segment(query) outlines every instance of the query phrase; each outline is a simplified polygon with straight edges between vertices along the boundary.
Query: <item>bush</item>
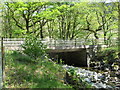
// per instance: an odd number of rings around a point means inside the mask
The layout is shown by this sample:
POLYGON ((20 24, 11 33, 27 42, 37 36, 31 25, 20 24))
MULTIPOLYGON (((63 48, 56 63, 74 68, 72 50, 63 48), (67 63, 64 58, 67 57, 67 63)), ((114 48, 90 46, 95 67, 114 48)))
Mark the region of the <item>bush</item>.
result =
POLYGON ((66 82, 70 84, 74 89, 79 89, 84 88, 82 89, 89 88, 93 88, 95 87, 91 87, 93 86, 89 83, 83 80, 85 79, 83 78, 78 75, 77 74, 75 70, 78 70, 73 68, 72 68, 68 70, 67 69, 66 76, 66 82))
POLYGON ((22 46, 23 50, 24 48, 23 53, 25 54, 36 60, 38 58, 43 58, 41 57, 45 56, 46 48, 45 44, 44 46, 43 44, 40 39, 39 41, 38 38, 37 38, 33 36, 30 36, 26 38, 25 42, 22 46))
POLYGON ((25 62, 30 63, 34 61, 29 57, 30 56, 25 55, 20 52, 16 51, 12 51, 14 52, 11 54, 13 59, 17 61, 25 62))
MULTIPOLYGON (((5 60, 6 58, 5 71, 4 69, 5 74, 3 86, 3 88, 42 88, 40 89, 45 88, 66 88, 64 89, 69 88, 73 88, 69 85, 64 84, 63 79, 64 81, 65 71, 60 65, 59 65, 49 61, 48 59, 42 60, 44 61, 38 60, 41 61, 37 64, 31 64, 27 65, 22 63, 17 62, 15 59, 16 58, 20 55, 21 55, 21 53, 17 51, 12 52, 14 53, 10 52, 12 53, 6 53, 5 60)), ((22 55, 24 55, 23 53, 22 55)))
MULTIPOLYGON (((114 47, 109 47, 109 48, 107 48, 97 53, 97 55, 95 56, 95 58, 92 60, 93 62, 96 63, 94 66, 97 66, 98 67, 99 66, 101 69, 104 70, 105 68, 109 68, 111 71, 114 67, 112 67, 113 65, 117 63, 118 66, 118 61, 119 61, 118 51, 117 48, 114 48, 114 47), (100 65, 97 65, 97 63, 96 62, 99 62, 100 65)), ((92 63, 92 62, 91 63, 92 63)), ((92 66, 93 66, 93 65, 92 66)))

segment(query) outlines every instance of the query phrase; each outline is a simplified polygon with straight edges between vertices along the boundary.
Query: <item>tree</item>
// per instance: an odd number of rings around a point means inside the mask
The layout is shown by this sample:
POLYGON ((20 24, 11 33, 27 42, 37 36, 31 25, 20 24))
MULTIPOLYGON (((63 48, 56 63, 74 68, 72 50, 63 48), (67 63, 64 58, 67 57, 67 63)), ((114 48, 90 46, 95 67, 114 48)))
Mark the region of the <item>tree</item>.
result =
MULTIPOLYGON (((8 3, 9 2, 5 3, 9 10, 12 14, 11 16, 15 23, 17 27, 18 27, 25 32, 22 34, 30 34, 34 32, 34 33, 36 32, 34 28, 34 30, 32 29, 30 29, 38 23, 40 23, 40 26, 43 26, 43 23, 41 23, 41 19, 37 19, 33 18, 39 13, 36 12, 40 12, 44 11, 43 9, 46 4, 45 2, 38 2, 40 3, 36 2, 16 2, 8 3)), ((41 37, 43 37, 42 35, 41 37)))
POLYGON ((66 39, 70 40, 78 38, 80 39, 82 38, 87 40, 88 39, 92 37, 92 38, 96 40, 102 37, 104 38, 105 45, 106 43, 107 45, 107 41, 111 39, 114 36, 113 33, 117 27, 117 14, 116 16, 117 11, 115 11, 116 7, 114 4, 115 3, 105 3, 103 2, 99 3, 95 4, 97 3, 77 2, 52 2, 12 2, 7 3, 9 2, 5 3, 5 7, 6 9, 4 21, 9 23, 5 23, 5 32, 7 37, 10 36, 10 37, 17 36, 18 38, 18 34, 20 36, 28 35, 32 34, 37 36, 35 37, 45 38, 47 37, 57 39, 66 39), (9 36, 8 34, 9 32, 9 36))

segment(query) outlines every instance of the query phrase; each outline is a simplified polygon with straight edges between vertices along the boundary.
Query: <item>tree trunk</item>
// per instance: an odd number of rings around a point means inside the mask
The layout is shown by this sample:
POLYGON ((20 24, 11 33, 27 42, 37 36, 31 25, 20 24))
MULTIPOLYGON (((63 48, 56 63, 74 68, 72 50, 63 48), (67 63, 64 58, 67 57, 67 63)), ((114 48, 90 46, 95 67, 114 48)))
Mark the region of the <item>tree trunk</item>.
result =
POLYGON ((27 32, 25 33, 29 34, 29 20, 30 19, 26 20, 26 28, 27 32))
POLYGON ((43 39, 44 38, 43 35, 43 29, 41 25, 40 28, 40 38, 43 39))

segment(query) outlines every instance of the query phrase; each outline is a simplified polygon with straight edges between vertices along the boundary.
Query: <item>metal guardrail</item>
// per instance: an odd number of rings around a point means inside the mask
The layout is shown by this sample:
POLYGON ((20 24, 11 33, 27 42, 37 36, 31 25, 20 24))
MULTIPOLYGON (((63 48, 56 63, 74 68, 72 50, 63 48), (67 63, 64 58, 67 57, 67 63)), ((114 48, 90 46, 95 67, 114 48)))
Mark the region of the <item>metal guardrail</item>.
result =
MULTIPOLYGON (((104 40, 102 39, 100 39, 96 41, 92 39, 88 39, 87 41, 80 39, 82 40, 77 39, 71 40, 59 40, 61 39, 57 40, 50 39, 48 40, 49 39, 45 39, 41 41, 43 44, 47 45, 47 48, 54 49, 64 49, 77 48, 84 47, 84 45, 104 45, 104 40)), ((12 47, 10 48, 20 48, 21 44, 23 44, 25 40, 25 38, 4 38, 3 40, 4 42, 3 43, 4 47, 8 48, 12 47)), ((115 41, 115 42, 111 43, 113 44, 116 44, 117 39, 116 41, 116 38, 113 40, 111 41, 115 41)), ((39 38, 38 40, 40 40, 39 38)))

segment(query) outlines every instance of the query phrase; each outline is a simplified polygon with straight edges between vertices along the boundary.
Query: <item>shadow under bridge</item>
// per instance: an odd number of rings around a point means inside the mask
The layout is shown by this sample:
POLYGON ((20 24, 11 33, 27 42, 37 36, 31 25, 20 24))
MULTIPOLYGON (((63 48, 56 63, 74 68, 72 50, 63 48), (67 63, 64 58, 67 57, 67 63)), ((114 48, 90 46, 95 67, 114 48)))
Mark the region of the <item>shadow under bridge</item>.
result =
POLYGON ((81 43, 79 42, 74 42, 68 41, 58 42, 54 41, 53 43, 52 40, 50 43, 46 43, 50 45, 47 45, 49 49, 47 52, 49 56, 52 60, 58 62, 58 63, 62 62, 60 61, 61 59, 63 63, 66 64, 75 66, 80 67, 87 67, 89 65, 90 59, 94 57, 96 52, 97 52, 97 50, 103 47, 106 47, 106 45, 81 45, 81 43))

